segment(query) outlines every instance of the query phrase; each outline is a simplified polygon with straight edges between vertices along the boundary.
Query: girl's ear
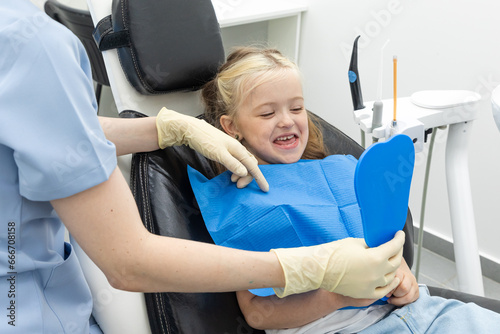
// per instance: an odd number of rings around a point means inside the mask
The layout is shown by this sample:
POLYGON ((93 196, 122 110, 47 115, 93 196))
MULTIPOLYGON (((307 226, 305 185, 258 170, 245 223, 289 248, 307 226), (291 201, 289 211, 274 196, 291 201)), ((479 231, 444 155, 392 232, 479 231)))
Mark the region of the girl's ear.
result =
POLYGON ((241 137, 235 123, 231 117, 227 115, 222 115, 220 119, 220 123, 225 132, 232 137, 237 137, 235 136, 241 137))

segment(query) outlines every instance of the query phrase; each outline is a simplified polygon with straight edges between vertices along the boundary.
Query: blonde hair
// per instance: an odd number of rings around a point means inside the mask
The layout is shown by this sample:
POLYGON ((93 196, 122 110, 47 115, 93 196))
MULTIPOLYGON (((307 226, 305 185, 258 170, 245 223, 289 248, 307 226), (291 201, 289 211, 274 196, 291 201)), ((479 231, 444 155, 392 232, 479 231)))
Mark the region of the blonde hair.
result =
MULTIPOLYGON (((226 61, 220 68, 215 78, 204 85, 201 92, 202 100, 205 106, 205 120, 224 132, 220 120, 224 114, 236 119, 237 111, 241 104, 253 90, 264 82, 279 78, 291 70, 300 75, 300 71, 295 63, 284 56, 276 49, 251 47, 239 47, 229 54, 226 61)), ((308 118, 309 134, 308 143, 302 157, 304 159, 321 159, 327 156, 325 151, 321 132, 311 119, 310 113, 308 118)))

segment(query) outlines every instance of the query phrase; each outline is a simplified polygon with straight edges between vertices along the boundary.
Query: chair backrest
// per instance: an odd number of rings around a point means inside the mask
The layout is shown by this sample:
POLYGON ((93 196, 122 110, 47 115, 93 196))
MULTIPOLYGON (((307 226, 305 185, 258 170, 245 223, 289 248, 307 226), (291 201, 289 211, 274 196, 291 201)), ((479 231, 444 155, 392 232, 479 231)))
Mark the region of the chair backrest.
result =
POLYGON ((89 57, 91 63, 93 79, 99 84, 109 86, 109 81, 101 52, 98 49, 92 37, 92 34, 94 27, 90 12, 74 8, 69 7, 55 0, 47 0, 44 6, 45 12, 53 19, 64 25, 76 35, 81 41, 89 57))
MULTIPOLYGON (((131 186, 143 220, 148 230, 156 234, 205 242, 213 242, 205 226, 187 176, 187 164, 196 169, 209 178, 216 176, 212 163, 201 155, 185 146, 178 146, 152 152, 135 154, 132 161, 131 186)), ((191 333, 203 332, 208 334, 229 333, 263 333, 249 327, 242 316, 237 303, 235 293, 186 294, 182 293, 155 293, 146 295, 151 327, 154 332, 191 333)), ((330 154, 350 154, 358 158, 364 150, 355 141, 333 126, 317 116, 317 123, 324 136, 325 144, 330 154)), ((403 255, 411 267, 413 260, 413 237, 412 220, 409 210, 405 229, 407 240, 403 255)), ((127 112, 126 116, 139 117, 143 116, 133 112, 127 112)), ((262 312, 271 312, 263 309, 262 312)))

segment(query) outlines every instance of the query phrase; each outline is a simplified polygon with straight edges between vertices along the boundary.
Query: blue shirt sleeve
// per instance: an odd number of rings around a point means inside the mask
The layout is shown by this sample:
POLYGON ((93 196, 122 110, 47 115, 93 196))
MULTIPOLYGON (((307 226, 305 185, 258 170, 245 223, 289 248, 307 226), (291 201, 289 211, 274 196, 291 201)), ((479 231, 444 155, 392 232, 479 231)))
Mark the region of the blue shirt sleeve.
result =
POLYGON ((0 143, 12 149, 14 158, 18 168, 20 194, 31 200, 41 201, 67 197, 106 181, 116 166, 115 146, 105 138, 96 115, 97 106, 93 89, 89 60, 81 43, 70 31, 58 24, 53 24, 48 16, 35 16, 23 17, 7 26, 13 32, 1 34, 0 44, 3 60, 0 60, 0 100, 2 104, 0 112, 0 143))

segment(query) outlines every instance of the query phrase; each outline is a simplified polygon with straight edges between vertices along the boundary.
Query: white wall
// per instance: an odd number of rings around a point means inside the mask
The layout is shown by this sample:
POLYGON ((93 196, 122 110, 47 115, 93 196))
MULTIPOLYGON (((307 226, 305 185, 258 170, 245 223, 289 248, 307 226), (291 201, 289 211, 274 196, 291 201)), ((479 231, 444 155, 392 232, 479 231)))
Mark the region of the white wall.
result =
MULTIPOLYGON (((500 220, 499 216, 500 198, 500 134, 494 123, 491 112, 490 95, 493 88, 500 84, 500 3, 492 0, 467 1, 463 0, 421 0, 417 1, 399 0, 309 0, 309 9, 303 18, 299 63, 305 78, 306 106, 357 140, 361 137, 352 117, 352 104, 347 77, 351 49, 355 36, 362 34, 359 44, 359 68, 364 101, 376 99, 380 49, 388 38, 390 42, 385 49, 383 98, 392 98, 392 55, 398 55, 398 96, 409 96, 415 91, 431 89, 465 89, 479 92, 483 98, 480 116, 474 123, 469 150, 471 184, 480 251, 482 255, 500 263, 500 220)), ((451 224, 449 219, 444 163, 446 131, 439 131, 434 148, 424 229, 447 240, 452 240, 451 224)), ((412 185, 410 204, 416 227, 419 223, 422 187, 427 145, 425 151, 417 156, 414 179, 412 185)))

